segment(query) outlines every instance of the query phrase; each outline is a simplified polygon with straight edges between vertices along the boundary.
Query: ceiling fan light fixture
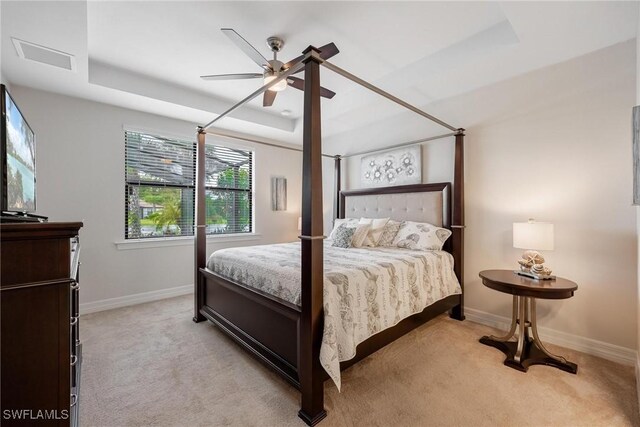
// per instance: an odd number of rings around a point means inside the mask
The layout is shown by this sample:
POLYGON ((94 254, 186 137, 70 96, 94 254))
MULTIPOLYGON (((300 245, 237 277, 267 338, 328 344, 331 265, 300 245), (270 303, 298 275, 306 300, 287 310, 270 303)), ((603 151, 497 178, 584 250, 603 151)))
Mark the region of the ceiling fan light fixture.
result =
MULTIPOLYGON (((285 90, 287 86, 287 82, 286 79, 283 79, 267 90, 278 92, 285 90)), ((273 75, 268 75, 264 77, 264 83, 265 85, 269 83, 277 78, 277 76, 273 75)))

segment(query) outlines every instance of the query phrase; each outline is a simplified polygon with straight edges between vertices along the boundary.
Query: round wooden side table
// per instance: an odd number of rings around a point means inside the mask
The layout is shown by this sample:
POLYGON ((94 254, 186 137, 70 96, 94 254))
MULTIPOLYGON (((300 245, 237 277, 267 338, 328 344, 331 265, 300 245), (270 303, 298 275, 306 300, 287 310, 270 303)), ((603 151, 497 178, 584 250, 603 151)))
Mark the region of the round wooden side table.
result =
POLYGON ((484 336, 479 340, 483 344, 494 347, 504 352, 507 357, 503 364, 525 373, 530 365, 541 364, 553 366, 570 373, 577 374, 577 364, 567 361, 564 357, 552 354, 544 346, 538 335, 536 312, 536 299, 566 299, 572 297, 578 287, 576 283, 559 277, 554 280, 538 280, 518 275, 512 270, 486 270, 479 273, 484 285, 494 290, 513 295, 513 301, 512 318, 510 330, 503 336, 484 336), (517 330, 517 341, 510 341, 517 330))

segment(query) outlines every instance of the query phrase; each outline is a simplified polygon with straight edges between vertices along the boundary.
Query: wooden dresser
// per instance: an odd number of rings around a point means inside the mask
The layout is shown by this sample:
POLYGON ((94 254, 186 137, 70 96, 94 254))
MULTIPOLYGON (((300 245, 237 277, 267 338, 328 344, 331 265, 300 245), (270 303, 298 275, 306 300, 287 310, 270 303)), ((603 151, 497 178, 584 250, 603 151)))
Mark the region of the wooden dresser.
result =
POLYGON ((0 365, 1 399, 0 425, 5 426, 24 426, 39 425, 72 426, 77 425, 79 400, 81 351, 78 316, 79 231, 82 226, 80 222, 37 223, 0 224, 0 297, 1 361, 0 365))

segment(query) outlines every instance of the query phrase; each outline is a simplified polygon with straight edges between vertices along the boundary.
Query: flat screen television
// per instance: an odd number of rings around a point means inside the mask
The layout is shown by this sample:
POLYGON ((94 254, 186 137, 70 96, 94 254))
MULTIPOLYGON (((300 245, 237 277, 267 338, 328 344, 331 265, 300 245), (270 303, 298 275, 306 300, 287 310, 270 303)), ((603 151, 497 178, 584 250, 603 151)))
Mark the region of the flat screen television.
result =
POLYGON ((4 85, 0 85, 1 99, 1 121, 0 126, 2 177, 2 187, 1 204, 3 212, 19 212, 23 213, 36 212, 36 197, 35 134, 29 125, 4 85))

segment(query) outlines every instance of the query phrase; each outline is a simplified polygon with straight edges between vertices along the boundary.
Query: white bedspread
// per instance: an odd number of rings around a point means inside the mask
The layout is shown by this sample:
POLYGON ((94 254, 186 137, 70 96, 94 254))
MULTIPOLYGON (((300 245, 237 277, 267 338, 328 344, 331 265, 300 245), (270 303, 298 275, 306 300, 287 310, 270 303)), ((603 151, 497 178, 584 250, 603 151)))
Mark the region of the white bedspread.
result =
MULTIPOLYGON (((355 357, 357 345, 373 335, 396 324, 403 319, 448 296, 461 293, 461 288, 453 270, 453 257, 445 251, 418 251, 396 248, 338 248, 330 246, 330 241, 324 241, 324 331, 320 357, 322 365, 340 390, 340 362, 355 357)), ((300 242, 293 243, 224 249, 213 253, 206 264, 209 269, 236 282, 258 289, 300 306, 300 242)))

